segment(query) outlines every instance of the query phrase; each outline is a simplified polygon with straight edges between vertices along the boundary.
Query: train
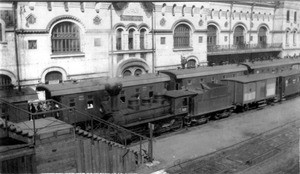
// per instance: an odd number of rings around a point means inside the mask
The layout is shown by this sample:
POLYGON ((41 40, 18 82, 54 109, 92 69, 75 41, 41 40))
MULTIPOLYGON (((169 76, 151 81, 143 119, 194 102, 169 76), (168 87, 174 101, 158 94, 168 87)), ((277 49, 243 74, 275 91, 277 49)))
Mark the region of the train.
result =
MULTIPOLYGON (((187 69, 162 70, 156 73, 150 73, 127 77, 105 78, 94 79, 82 81, 73 81, 56 84, 40 84, 36 86, 36 91, 44 93, 46 99, 52 99, 62 104, 90 114, 123 127, 142 134, 148 133, 148 123, 154 124, 154 132, 158 134, 164 132, 181 128, 185 126, 196 125, 206 123, 210 120, 214 120, 229 117, 233 111, 242 112, 252 108, 258 108, 276 102, 281 101, 290 96, 297 95, 300 91, 300 60, 286 60, 268 61, 256 63, 245 63, 237 65, 228 65, 209 67, 202 67, 187 69)), ((84 122, 87 118, 80 115, 70 116, 68 109, 60 112, 60 119, 68 123, 84 122)))

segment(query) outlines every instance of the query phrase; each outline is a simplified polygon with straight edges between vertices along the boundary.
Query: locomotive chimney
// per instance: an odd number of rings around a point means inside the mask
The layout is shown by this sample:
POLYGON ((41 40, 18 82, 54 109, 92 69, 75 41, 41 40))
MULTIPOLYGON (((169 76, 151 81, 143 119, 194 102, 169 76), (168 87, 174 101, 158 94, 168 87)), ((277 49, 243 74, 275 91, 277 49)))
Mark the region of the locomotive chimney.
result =
POLYGON ((118 111, 119 107, 118 96, 120 92, 122 89, 122 84, 118 82, 111 82, 113 83, 108 83, 105 85, 105 89, 109 94, 111 98, 111 108, 113 112, 118 111))

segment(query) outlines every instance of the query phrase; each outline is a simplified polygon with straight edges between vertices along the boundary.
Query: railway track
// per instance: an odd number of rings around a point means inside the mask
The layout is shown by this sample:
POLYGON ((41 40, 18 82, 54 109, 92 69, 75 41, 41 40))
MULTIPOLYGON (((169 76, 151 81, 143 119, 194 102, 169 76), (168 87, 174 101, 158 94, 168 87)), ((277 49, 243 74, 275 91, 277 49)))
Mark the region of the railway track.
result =
POLYGON ((167 169, 167 173, 173 174, 187 174, 185 173, 194 174, 213 174, 244 173, 249 170, 254 168, 258 165, 265 161, 274 157, 282 152, 286 149, 294 145, 299 142, 299 137, 300 119, 297 119, 290 122, 280 126, 258 135, 252 138, 239 143, 232 146, 228 147, 198 158, 181 163, 167 169))

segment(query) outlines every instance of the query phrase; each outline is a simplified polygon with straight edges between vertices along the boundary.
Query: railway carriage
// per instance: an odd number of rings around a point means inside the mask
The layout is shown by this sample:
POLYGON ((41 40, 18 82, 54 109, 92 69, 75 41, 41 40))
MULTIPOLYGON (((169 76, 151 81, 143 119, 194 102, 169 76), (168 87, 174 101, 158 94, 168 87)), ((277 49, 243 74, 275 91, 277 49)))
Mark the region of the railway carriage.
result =
POLYGON ((247 110, 250 108, 261 106, 264 106, 267 102, 274 101, 276 97, 276 82, 278 75, 274 74, 254 74, 246 76, 241 76, 232 78, 222 79, 223 83, 227 85, 231 91, 230 92, 232 95, 232 100, 235 106, 240 109, 243 110, 247 110))
POLYGON ((286 71, 288 71, 294 69, 300 69, 300 59, 278 59, 280 60, 266 61, 250 63, 248 61, 247 65, 248 65, 255 71, 252 73, 257 73, 255 74, 262 73, 280 73, 286 71))
POLYGON ((186 89, 193 87, 198 86, 201 84, 208 83, 219 83, 221 79, 229 77, 233 77, 240 76, 246 74, 247 74, 248 70, 245 66, 229 65, 223 65, 225 66, 207 67, 202 67, 191 69, 166 70, 160 71, 170 76, 171 80, 169 89, 173 90, 186 89))
MULTIPOLYGON (((101 118, 103 118, 106 112, 111 112, 110 98, 108 94, 105 90, 105 79, 97 79, 93 80, 89 80, 77 82, 76 81, 72 82, 68 82, 57 84, 44 85, 44 84, 36 86, 36 90, 44 92, 46 99, 52 99, 70 107, 73 107, 79 110, 86 111, 87 113, 99 116, 101 118)), ((87 119, 82 115, 74 115, 69 111, 63 111, 60 114, 62 120, 68 123, 72 123, 84 121, 87 119)))
POLYGON ((300 93, 300 70, 292 70, 290 71, 283 72, 277 75, 279 76, 278 79, 277 91, 279 98, 279 100, 284 100, 288 97, 293 96, 300 93))

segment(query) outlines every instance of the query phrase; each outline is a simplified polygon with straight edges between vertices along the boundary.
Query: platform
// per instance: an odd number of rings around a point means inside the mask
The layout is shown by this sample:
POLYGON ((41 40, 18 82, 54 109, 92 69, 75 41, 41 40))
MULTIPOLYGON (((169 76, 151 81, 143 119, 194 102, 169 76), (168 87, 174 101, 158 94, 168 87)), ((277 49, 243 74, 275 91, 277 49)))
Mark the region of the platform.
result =
POLYGON ((298 98, 268 107, 262 110, 251 111, 237 115, 234 115, 228 118, 222 120, 209 122, 208 124, 173 133, 168 136, 156 138, 154 141, 154 159, 160 163, 151 167, 145 166, 138 171, 138 173, 150 173, 165 169, 188 160, 205 155, 249 139, 262 133, 297 119, 300 118, 299 111, 300 98, 298 98))

